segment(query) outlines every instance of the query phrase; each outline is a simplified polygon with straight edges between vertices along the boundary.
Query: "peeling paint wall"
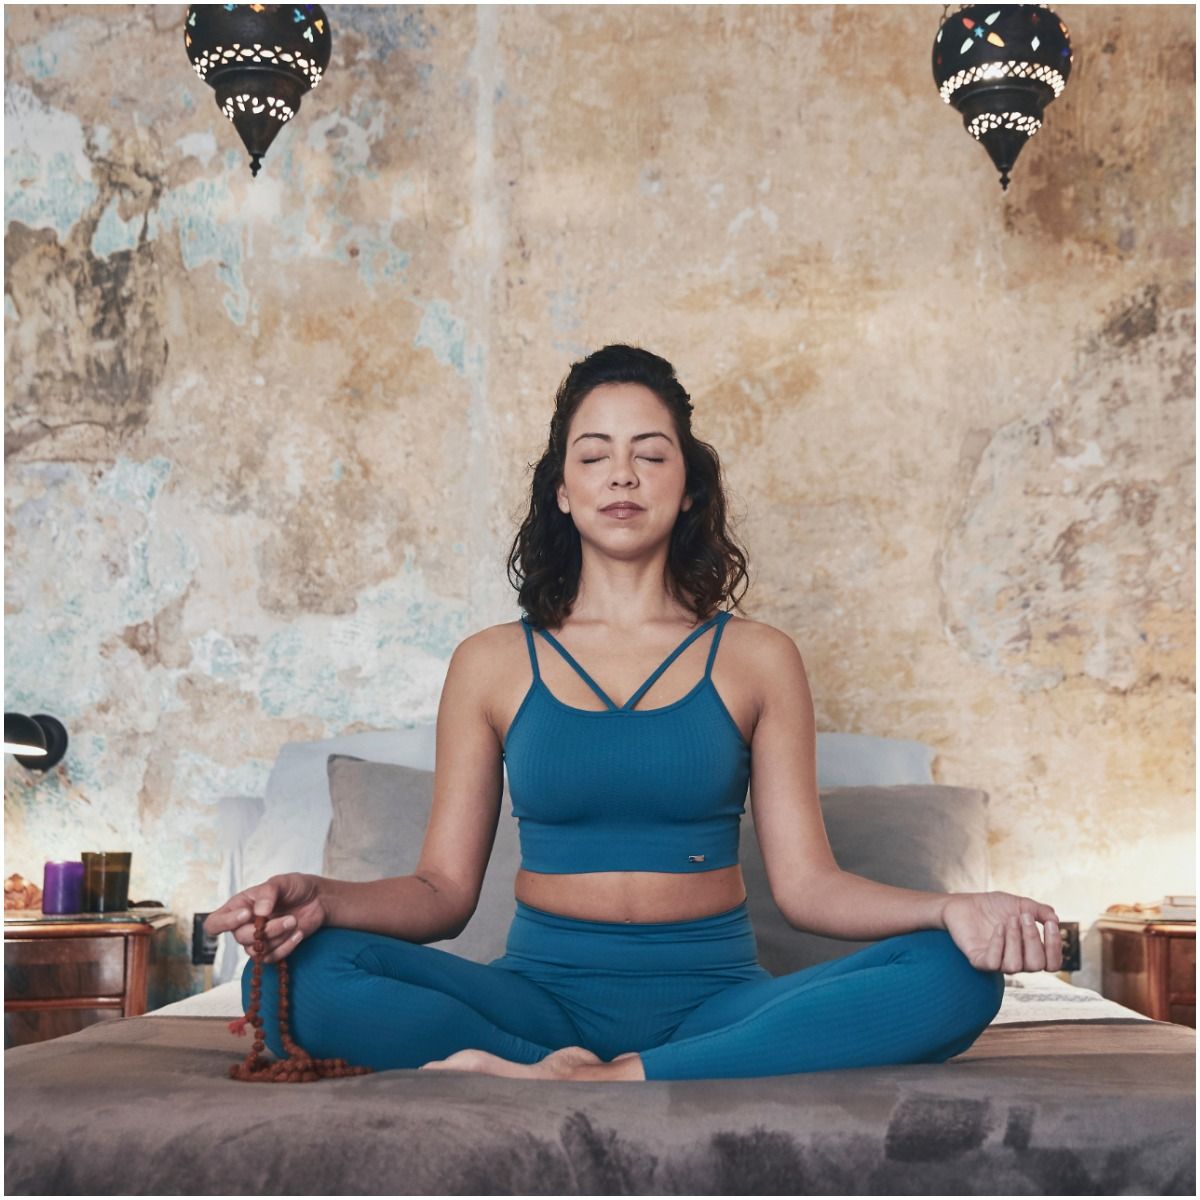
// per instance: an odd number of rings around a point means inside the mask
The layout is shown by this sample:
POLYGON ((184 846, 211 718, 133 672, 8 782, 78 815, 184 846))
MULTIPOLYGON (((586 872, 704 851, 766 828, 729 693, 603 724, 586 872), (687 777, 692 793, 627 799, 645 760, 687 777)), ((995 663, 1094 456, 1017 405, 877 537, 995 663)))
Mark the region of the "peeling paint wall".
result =
MULTIPOLYGON (((73 735, 69 758, 45 779, 5 760, 6 871, 41 880, 42 861, 92 848, 131 848, 134 898, 159 898, 180 916, 171 999, 200 985, 185 956, 192 914, 220 904, 217 798, 260 793, 282 742, 433 719, 450 651, 470 631, 517 615, 503 566, 559 382, 572 360, 612 340, 632 340, 672 359, 696 404, 696 431, 721 452, 752 571, 745 612, 796 637, 814 689, 819 728, 920 739, 937 747, 936 778, 989 791, 995 886, 1048 901, 1085 930, 1107 904, 1194 890, 1194 10, 1186 6, 1073 6, 1074 74, 1001 192, 994 167, 937 94, 928 65, 939 13, 933 6, 329 7, 334 53, 326 76, 250 178, 245 151, 184 56, 181 6, 5 8, 6 709, 56 713, 73 735)), ((1098 938, 1090 935, 1079 983, 1098 984, 1098 938)))

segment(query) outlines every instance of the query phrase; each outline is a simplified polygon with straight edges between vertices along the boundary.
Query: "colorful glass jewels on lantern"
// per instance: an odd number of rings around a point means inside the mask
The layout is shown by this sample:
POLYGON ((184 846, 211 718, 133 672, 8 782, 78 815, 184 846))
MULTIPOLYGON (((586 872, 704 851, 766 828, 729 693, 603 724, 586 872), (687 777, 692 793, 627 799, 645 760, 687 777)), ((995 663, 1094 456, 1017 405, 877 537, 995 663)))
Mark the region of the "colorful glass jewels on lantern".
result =
POLYGON ((1013 5, 967 4, 941 22, 933 48, 933 75, 943 100, 961 112, 966 130, 984 145, 1001 175, 1000 184, 1006 191, 1015 160, 1028 139, 1040 128, 1044 107, 1061 94, 1069 77, 1073 59, 1066 25, 1045 5, 1013 5))
POLYGON ((298 112, 302 95, 319 84, 330 59, 331 39, 328 18, 320 5, 268 5, 256 4, 196 4, 189 7, 184 27, 186 52, 197 74, 214 89, 220 110, 234 125, 249 152, 252 175, 257 175, 262 158, 282 126, 298 112))

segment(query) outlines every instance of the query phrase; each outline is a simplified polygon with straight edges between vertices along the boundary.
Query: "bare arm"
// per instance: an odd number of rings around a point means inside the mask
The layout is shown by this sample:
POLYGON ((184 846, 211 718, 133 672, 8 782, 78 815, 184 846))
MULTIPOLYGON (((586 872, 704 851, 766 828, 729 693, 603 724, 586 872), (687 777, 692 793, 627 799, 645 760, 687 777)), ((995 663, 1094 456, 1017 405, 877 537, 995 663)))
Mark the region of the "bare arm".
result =
POLYGON ((760 685, 761 708, 753 737, 751 787, 753 817, 773 898, 788 923, 801 931, 850 940, 871 940, 924 928, 943 928, 942 911, 950 895, 891 887, 842 870, 834 858, 822 818, 816 774, 816 732, 812 698, 801 654, 791 636, 766 625, 759 632, 753 666, 760 685))
POLYGON ((908 889, 887 885, 839 869, 836 873, 823 878, 808 901, 803 924, 794 927, 824 936, 854 941, 870 941, 923 929, 944 929, 943 911, 952 894, 908 889))
POLYGON ((271 917, 264 929, 264 962, 278 962, 290 954, 300 939, 327 925, 364 930, 422 943, 455 937, 465 923, 452 886, 436 873, 419 870, 414 874, 367 882, 346 881, 300 872, 283 872, 239 892, 206 918, 203 929, 212 936, 230 930, 236 942, 249 949, 257 939, 256 916, 271 917))
POLYGON ((489 681, 497 672, 496 637, 488 629, 465 639, 453 652, 439 701, 433 802, 416 870, 412 874, 364 883, 321 878, 319 884, 328 916, 327 925, 381 933, 421 944, 459 936, 475 911, 498 825, 503 782, 501 747, 488 713, 489 681))
POLYGON ((318 877, 318 889, 327 914, 325 925, 379 933, 420 944, 456 937, 465 925, 460 898, 454 886, 435 872, 419 869, 417 873, 368 882, 347 881, 318 877))

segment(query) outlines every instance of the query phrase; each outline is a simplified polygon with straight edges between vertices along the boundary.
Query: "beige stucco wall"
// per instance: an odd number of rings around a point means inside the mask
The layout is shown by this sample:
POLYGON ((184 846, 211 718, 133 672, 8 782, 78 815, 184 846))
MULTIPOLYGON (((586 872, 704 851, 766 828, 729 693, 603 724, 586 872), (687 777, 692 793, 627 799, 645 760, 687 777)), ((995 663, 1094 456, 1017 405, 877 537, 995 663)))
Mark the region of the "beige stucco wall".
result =
MULTIPOLYGON (((282 742, 433 718, 449 653, 468 632, 517 615, 503 565, 559 382, 572 360, 612 340, 635 341, 673 360, 696 405, 696 431, 720 450, 752 571, 745 612, 792 634, 807 661, 820 728, 918 739, 937 747, 936 779, 990 792, 995 886, 1046 900, 1086 930, 1105 905, 1194 889, 1194 8, 1072 6, 1073 76, 1001 191, 993 165, 937 94, 929 66, 941 6, 329 7, 334 53, 325 77, 251 179, 244 149, 184 56, 181 6, 5 8, 6 709, 56 713, 73 735, 69 759, 44 779, 5 759, 5 869, 41 881, 42 861, 95 847, 133 850, 133 897, 161 899, 180 915, 178 952, 184 954, 193 914, 219 905, 216 798, 260 793, 282 742)), ((1086 936, 1081 982, 1097 986, 1098 939, 1086 936)), ((181 957, 171 998, 200 984, 181 957)))

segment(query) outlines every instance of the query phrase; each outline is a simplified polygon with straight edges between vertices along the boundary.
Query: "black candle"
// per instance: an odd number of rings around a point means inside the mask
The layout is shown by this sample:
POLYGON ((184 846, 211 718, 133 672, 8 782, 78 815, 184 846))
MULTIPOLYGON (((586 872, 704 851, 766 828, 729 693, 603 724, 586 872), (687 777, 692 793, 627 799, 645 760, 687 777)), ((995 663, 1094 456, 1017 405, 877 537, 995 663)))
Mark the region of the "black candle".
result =
POLYGON ((127 910, 131 852, 83 852, 82 857, 84 868, 84 910, 90 912, 105 913, 127 910))

